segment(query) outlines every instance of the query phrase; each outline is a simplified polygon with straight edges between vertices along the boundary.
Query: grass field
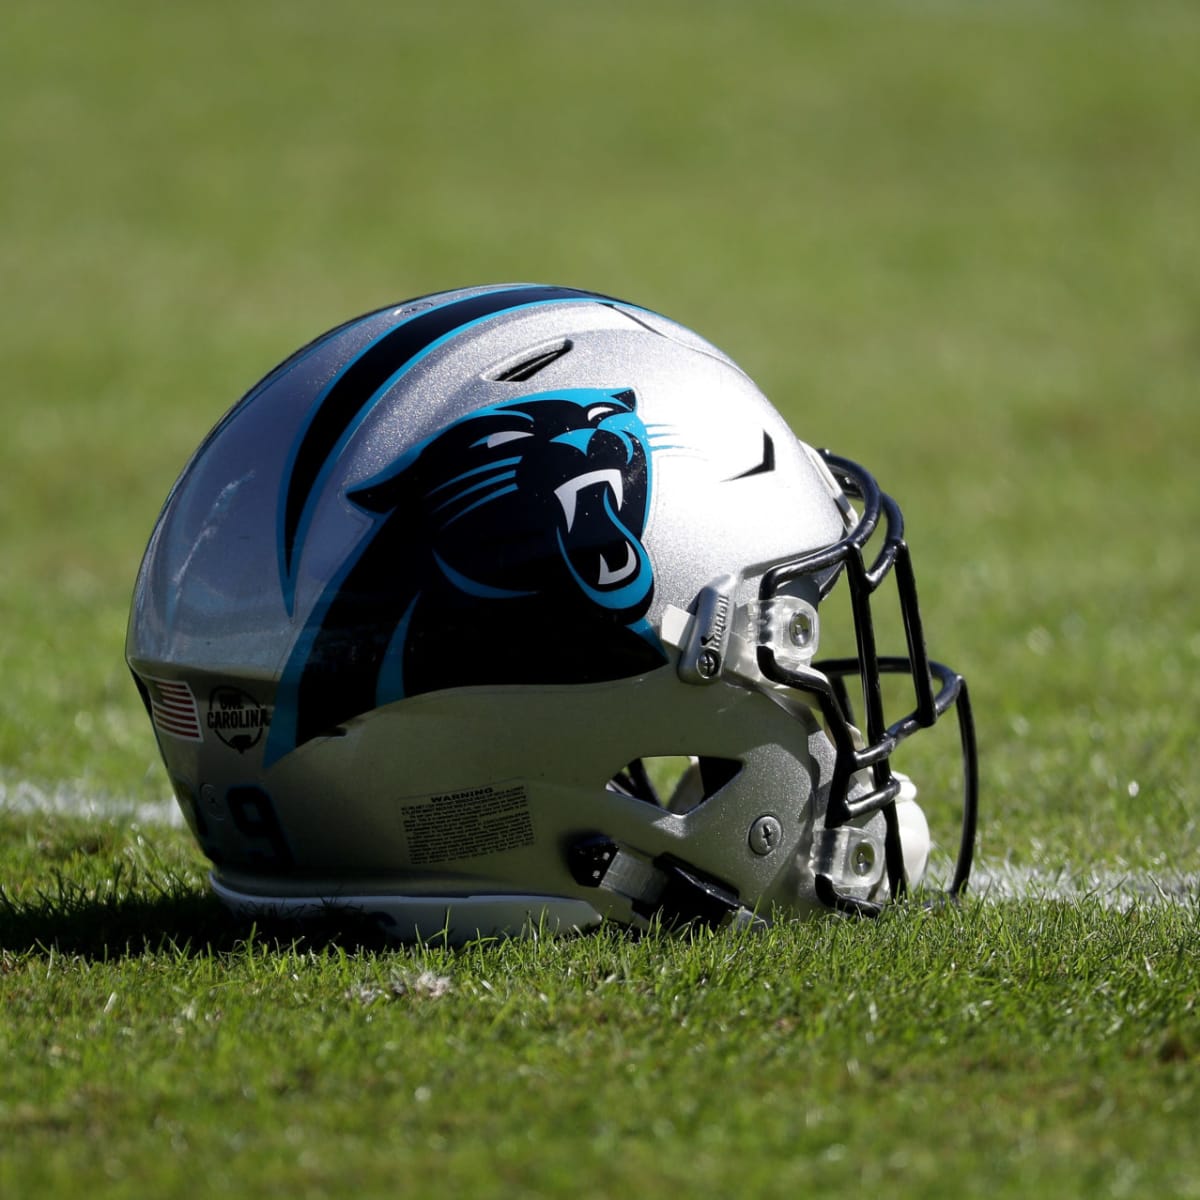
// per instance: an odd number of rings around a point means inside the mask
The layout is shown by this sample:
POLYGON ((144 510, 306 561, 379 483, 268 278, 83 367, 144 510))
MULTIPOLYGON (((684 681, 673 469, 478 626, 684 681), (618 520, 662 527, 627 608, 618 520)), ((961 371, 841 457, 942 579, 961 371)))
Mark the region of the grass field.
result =
MULTIPOLYGON (((151 5, 12 2, 0 33, 0 1073, 0 1197, 355 1196, 779 1195, 867 1188, 900 1196, 1200 1196, 1200 787, 1191 768, 1200 711, 1196 451, 1200 427, 1200 10, 1185 0, 862 3, 549 3, 151 5), (344 936, 298 943, 231 922, 206 894, 204 866, 180 825, 122 654, 129 590, 158 506, 190 451, 229 404, 289 350, 347 315, 431 289, 511 278, 567 283, 623 295, 687 322, 735 355, 809 441, 865 462, 905 507, 933 650, 968 675, 979 722, 985 801, 977 895, 959 910, 775 929, 765 936, 621 937, 399 952, 344 936)), ((915 757, 918 778, 937 777, 935 759, 915 757)))

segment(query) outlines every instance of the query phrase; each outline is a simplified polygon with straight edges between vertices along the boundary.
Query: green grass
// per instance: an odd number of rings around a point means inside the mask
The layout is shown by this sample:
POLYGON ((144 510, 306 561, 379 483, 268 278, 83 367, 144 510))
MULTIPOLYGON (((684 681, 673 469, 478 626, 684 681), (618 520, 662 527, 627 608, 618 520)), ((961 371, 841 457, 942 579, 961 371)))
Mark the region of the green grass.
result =
MULTIPOLYGON (((615 1195, 677 1187, 756 1195, 869 1187, 902 1195, 1200 1195, 1200 1153, 1193 1147, 1200 1040, 1197 910, 1200 792, 1191 766, 1200 696, 1195 458, 1200 401, 1200 13, 1185 0, 718 4, 712 1, 407 5, 280 3, 168 6, 15 0, 0 36, 0 1164, 0 1195, 615 1195), (359 944, 356 930, 298 944, 230 922, 205 893, 202 861, 177 827, 148 726, 121 659, 134 571, 162 497, 200 436, 256 378, 306 338, 356 311, 431 289, 502 278, 564 282, 624 295, 688 322, 739 358, 805 437, 871 466, 906 510, 933 651, 969 676, 981 731, 985 867, 1181 880, 1182 899, 1108 907, 1100 896, 969 904, 960 911, 774 930, 764 938, 598 938, 412 953, 359 944)), ((915 748, 907 761, 923 785, 940 778, 935 756, 915 748)))
MULTIPOLYGON (((431 1191, 447 1195, 621 1195, 686 1187, 717 1195, 787 1195, 810 1188, 881 1187, 903 1195, 1197 1195, 1193 1117, 1200 1099, 1196 1010, 1200 912, 1194 903, 1113 909, 1094 900, 893 912, 877 923, 835 922, 777 927, 764 935, 629 938, 613 931, 582 939, 475 945, 461 952, 347 950, 355 941, 276 942, 234 927, 207 898, 173 840, 151 852, 141 836, 108 832, 78 851, 97 866, 60 859, 63 876, 37 899, 0 905, 3 1080, 0 1084, 0 1181, 9 1195, 65 1194, 83 1185, 102 1194, 377 1195, 431 1191), (66 883, 67 872, 105 880, 92 888, 66 883)), ((64 851, 72 835, 57 828, 49 850, 64 851)))
POLYGON ((1113 910, 1098 903, 979 905, 933 914, 898 912, 875 924, 844 922, 777 928, 763 937, 629 938, 614 933, 569 941, 477 945, 465 951, 347 952, 345 942, 283 943, 246 937, 195 891, 197 879, 174 841, 150 851, 140 835, 107 831, 69 853, 73 834, 63 826, 44 849, 65 874, 38 899, 3 905, 3 1128, 0 1179, 25 1196, 86 1178, 114 1195, 183 1192, 198 1162, 211 1164, 203 1188, 212 1194, 382 1194, 401 1171, 407 1189, 443 1188, 445 1194, 613 1194, 699 1184, 715 1194, 782 1194, 812 1184, 893 1186, 905 1194, 1196 1194, 1191 1144, 1200 1043, 1195 1022, 1198 916, 1195 904, 1113 910), (67 884, 65 873, 105 880, 92 887, 67 884))

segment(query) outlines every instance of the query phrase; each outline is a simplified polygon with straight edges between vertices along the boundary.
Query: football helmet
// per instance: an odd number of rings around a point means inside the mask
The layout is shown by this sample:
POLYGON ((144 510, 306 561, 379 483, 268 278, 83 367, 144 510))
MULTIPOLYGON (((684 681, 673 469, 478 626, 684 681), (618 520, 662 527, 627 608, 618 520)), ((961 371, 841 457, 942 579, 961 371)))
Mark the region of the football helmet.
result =
POLYGON ((955 708, 963 788, 940 885, 955 895, 967 884, 975 837, 977 793, 974 727, 963 677, 928 658, 900 509, 862 467, 802 442, 732 359, 684 327, 634 304, 571 288, 513 284, 447 291, 374 311, 327 332, 276 367, 220 421, 183 470, 153 530, 134 592, 126 652, 183 815, 210 861, 215 894, 241 914, 321 917, 332 907, 369 915, 400 940, 587 928, 607 917, 629 925, 749 924, 828 911, 869 914, 923 880, 933 843, 913 782, 891 765, 900 743, 955 708), (906 645, 892 657, 877 652, 872 597, 891 576, 906 645), (821 626, 841 596, 849 654, 820 658, 821 626), (903 716, 886 717, 895 682, 901 676, 903 716))

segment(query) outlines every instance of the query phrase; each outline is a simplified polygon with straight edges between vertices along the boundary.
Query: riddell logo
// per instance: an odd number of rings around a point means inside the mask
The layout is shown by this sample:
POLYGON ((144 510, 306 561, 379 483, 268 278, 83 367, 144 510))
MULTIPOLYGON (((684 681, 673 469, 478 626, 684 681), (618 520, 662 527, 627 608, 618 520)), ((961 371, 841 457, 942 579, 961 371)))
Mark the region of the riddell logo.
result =
POLYGON ((707 647, 715 643, 719 646, 723 643, 728 619, 729 597, 722 594, 718 596, 709 631, 701 637, 700 644, 707 647))
POLYGON ((257 745, 262 739, 264 731, 270 724, 268 711, 246 692, 230 686, 222 686, 213 690, 210 696, 206 721, 208 729, 214 732, 223 743, 242 754, 257 745))

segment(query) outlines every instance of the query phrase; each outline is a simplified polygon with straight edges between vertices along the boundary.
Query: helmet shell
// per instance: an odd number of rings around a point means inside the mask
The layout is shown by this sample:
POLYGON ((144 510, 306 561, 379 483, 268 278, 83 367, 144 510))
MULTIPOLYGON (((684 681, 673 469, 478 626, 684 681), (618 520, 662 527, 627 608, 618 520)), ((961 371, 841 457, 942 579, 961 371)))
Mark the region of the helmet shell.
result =
MULTIPOLYGON (((733 613, 752 613, 759 580, 772 565, 835 543, 847 532, 848 504, 828 470, 728 356, 682 326, 634 305, 571 289, 518 284, 444 292, 372 312, 317 338, 270 373, 221 420, 184 469, 155 525, 135 588, 126 648, 179 802, 213 869, 218 893, 235 903, 283 906, 351 897, 388 908, 401 934, 429 932, 456 902, 470 914, 464 931, 512 928, 515 914, 555 910, 568 925, 636 915, 636 895, 580 885, 566 852, 579 838, 600 833, 641 861, 679 860, 759 910, 816 908, 809 859, 834 756, 810 705, 744 672, 702 687, 680 678, 678 629, 713 580, 724 580, 733 613), (612 783, 631 762, 668 755, 731 765, 727 771, 692 769, 685 783, 703 802, 656 805, 612 783), (766 817, 781 831, 766 854, 751 832, 766 817)), ((799 580, 793 589, 817 606, 816 586, 799 580)))

